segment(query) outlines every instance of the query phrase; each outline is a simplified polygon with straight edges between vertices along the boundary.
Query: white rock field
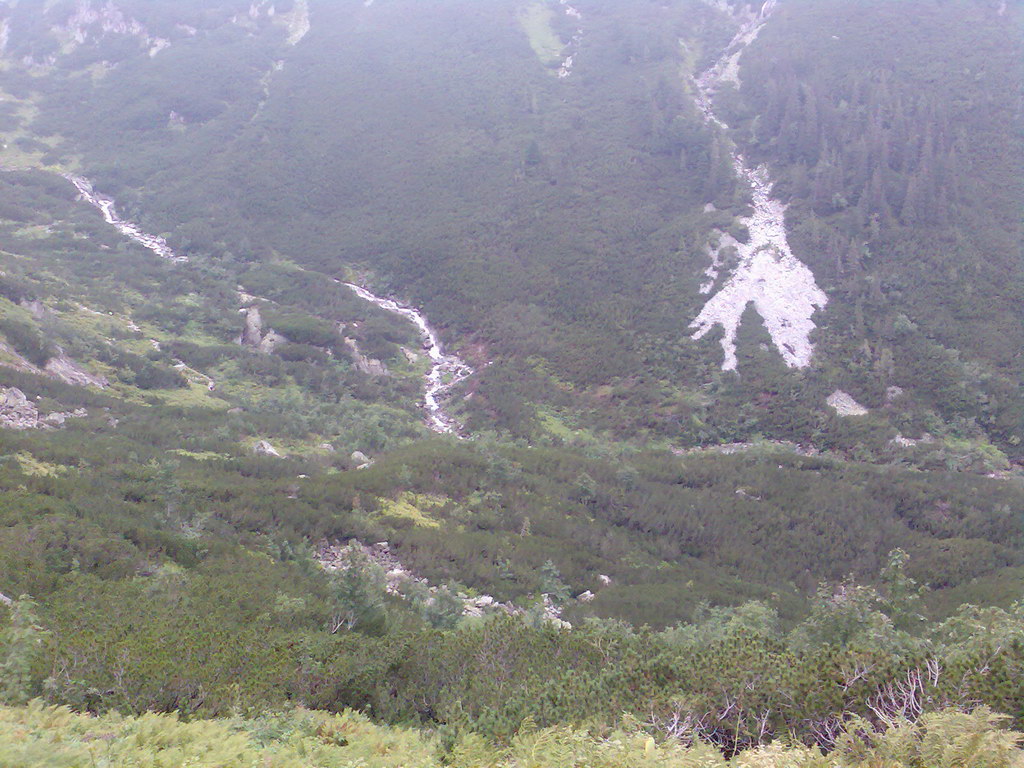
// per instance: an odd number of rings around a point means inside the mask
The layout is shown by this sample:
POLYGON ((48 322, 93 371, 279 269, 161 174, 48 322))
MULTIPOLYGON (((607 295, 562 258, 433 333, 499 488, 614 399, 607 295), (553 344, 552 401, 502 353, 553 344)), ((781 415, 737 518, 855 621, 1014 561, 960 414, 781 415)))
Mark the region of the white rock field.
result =
MULTIPOLYGON (((785 225, 785 204, 771 197, 772 185, 765 167, 751 168, 740 153, 733 150, 732 161, 736 174, 750 184, 753 200, 753 214, 740 220, 750 232, 748 243, 728 242, 738 251, 738 264, 724 284, 709 300, 691 324, 694 339, 701 339, 716 325, 723 326, 723 370, 737 369, 736 338, 742 316, 750 303, 762 318, 774 344, 788 366, 801 369, 810 363, 814 349, 809 336, 816 327, 812 319, 814 312, 826 305, 828 298, 817 285, 811 270, 794 256, 788 243, 785 225)), ((711 124, 725 130, 727 126, 713 112, 713 95, 716 87, 725 80, 735 80, 739 55, 756 37, 774 6, 774 0, 769 0, 758 16, 744 23, 717 63, 695 80, 697 105, 711 124)), ((718 252, 714 250, 712 266, 706 273, 710 281, 701 286, 701 293, 711 293, 718 278, 718 252)))

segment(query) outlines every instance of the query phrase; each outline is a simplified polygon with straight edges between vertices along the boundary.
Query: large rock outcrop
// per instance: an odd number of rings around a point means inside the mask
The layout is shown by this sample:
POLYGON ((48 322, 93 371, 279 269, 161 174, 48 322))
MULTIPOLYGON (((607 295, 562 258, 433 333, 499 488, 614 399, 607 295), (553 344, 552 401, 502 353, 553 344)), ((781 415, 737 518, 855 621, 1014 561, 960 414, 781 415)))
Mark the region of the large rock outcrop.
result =
POLYGON ((40 426, 39 414, 35 405, 29 401, 22 391, 16 388, 10 388, 0 393, 0 427, 17 430, 34 429, 40 426))
POLYGON ((286 337, 270 328, 264 335, 263 328, 263 321, 258 306, 252 306, 239 310, 245 314, 242 333, 236 341, 241 345, 250 347, 266 354, 272 353, 277 346, 288 341, 286 337))
POLYGON ((64 354, 63 350, 60 350, 57 355, 49 359, 45 365, 43 371, 71 385, 78 386, 93 386, 102 389, 109 385, 109 381, 104 377, 90 373, 79 364, 64 354))
POLYGON ((37 407, 20 389, 12 387, 6 389, 0 388, 0 428, 19 430, 52 428, 63 425, 67 419, 84 417, 88 414, 85 409, 78 409, 68 412, 53 412, 42 416, 37 407))

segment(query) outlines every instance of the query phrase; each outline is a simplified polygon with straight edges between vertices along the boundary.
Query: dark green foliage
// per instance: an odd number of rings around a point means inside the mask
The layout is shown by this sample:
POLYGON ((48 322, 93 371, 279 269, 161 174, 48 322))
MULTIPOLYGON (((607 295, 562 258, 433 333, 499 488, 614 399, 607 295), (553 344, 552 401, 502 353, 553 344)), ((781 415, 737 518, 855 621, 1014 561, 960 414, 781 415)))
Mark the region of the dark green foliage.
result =
POLYGON ((52 344, 48 343, 36 325, 32 322, 11 316, 0 316, 0 333, 17 353, 36 366, 44 366, 49 359, 55 354, 56 350, 52 344))
MULTIPOLYGON (((111 378, 106 394, 3 368, 2 385, 20 387, 42 412, 87 409, 58 430, 0 434, 0 592, 37 598, 46 654, 25 654, 38 622, 18 613, 5 636, 4 689, 92 710, 172 711, 201 716, 284 707, 359 708, 390 722, 422 721, 453 743, 467 729, 508 740, 527 722, 617 724, 626 712, 657 730, 678 714, 709 715, 699 734, 729 751, 778 736, 827 745, 845 714, 881 718, 898 681, 913 681, 925 711, 985 703, 1022 721, 1021 589, 1024 584, 1024 491, 1009 470, 1024 438, 1020 364, 1019 141, 1013 76, 1019 3, 1003 22, 984 2, 956 1, 784 2, 743 60, 743 88, 719 94, 740 148, 769 165, 790 205, 791 242, 828 292, 814 369, 787 370, 750 309, 738 337, 741 376, 719 372, 716 342, 687 339, 712 227, 743 239, 744 194, 729 171, 727 136, 711 131, 692 105, 680 66, 706 67, 732 34, 723 15, 705 3, 584 2, 587 31, 572 78, 559 80, 538 61, 516 26, 517 2, 460 0, 314 3, 314 31, 296 48, 285 48, 283 29, 249 19, 247 2, 123 3, 173 46, 151 58, 134 37, 104 36, 59 58, 44 78, 13 65, 0 71, 3 90, 39 108, 30 127, 2 108, 16 149, 77 158, 123 213, 191 257, 188 266, 168 264, 117 234, 54 173, 4 173, 0 179, 0 335, 37 366, 58 348, 111 378), (454 407, 476 439, 424 438, 421 365, 401 353, 422 343, 413 325, 360 299, 341 282, 353 278, 417 302, 476 369, 454 407), (382 541, 421 582, 389 596, 380 566, 365 560, 328 575, 309 556, 317 544, 382 541), (238 343, 244 306, 289 340, 268 354, 238 343), (513 602, 523 614, 460 621, 464 593, 513 602), (836 387, 851 392, 872 414, 843 420, 823 405, 836 387), (344 339, 390 367, 388 378, 359 374, 344 339), (666 447, 752 440, 736 456, 666 447), (544 594, 574 626, 566 631, 543 620, 544 594), (254 456, 256 440, 270 440, 282 457, 254 456), (897 434, 922 440, 901 451, 897 434)), ((72 7, 60 2, 38 14, 13 10, 11 55, 43 57, 58 50, 46 24, 72 7)), ((560 15, 555 32, 569 37, 573 23, 560 15)))
POLYGON ((1020 4, 1009 3, 1001 15, 985 3, 871 0, 851 14, 848 3, 795 1, 781 7, 746 58, 741 98, 727 100, 734 108, 733 120, 754 156, 768 161, 792 205, 789 216, 795 248, 832 296, 821 337, 827 362, 872 402, 894 384, 946 420, 972 419, 980 432, 1014 455, 1019 451, 1024 410, 1019 385, 1022 374, 1018 349, 1024 341, 1024 326, 1016 309, 1024 292, 1019 214, 1023 155, 1016 104, 1020 85, 1020 4))

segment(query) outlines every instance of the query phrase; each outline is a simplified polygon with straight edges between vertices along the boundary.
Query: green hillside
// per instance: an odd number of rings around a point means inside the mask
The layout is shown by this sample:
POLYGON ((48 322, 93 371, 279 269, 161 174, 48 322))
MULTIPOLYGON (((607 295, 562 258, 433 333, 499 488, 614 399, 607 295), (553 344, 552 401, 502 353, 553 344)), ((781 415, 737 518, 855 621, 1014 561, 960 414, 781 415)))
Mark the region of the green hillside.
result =
POLYGON ((1003 766, 1021 762, 1015 729, 1024 729, 1024 525, 1021 216, 1021 3, 1007 0, 782 0, 767 5, 689 0, 362 0, 0 2, 0 708, 0 765, 472 765, 1003 766))

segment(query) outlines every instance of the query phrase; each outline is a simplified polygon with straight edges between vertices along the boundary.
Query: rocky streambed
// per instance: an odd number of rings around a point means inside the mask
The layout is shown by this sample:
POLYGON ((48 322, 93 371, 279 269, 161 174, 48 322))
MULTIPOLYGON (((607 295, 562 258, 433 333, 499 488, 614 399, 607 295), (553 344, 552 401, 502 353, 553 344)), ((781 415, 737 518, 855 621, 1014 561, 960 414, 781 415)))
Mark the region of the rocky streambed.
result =
POLYGON ((462 428, 458 421, 446 410, 446 403, 453 387, 474 373, 472 368, 456 355, 445 352, 437 334, 421 311, 414 307, 389 298, 378 296, 365 287, 352 283, 343 283, 361 298, 387 311, 404 317, 419 330, 424 350, 430 359, 431 367, 425 378, 424 403, 428 425, 437 432, 458 434, 462 428))

